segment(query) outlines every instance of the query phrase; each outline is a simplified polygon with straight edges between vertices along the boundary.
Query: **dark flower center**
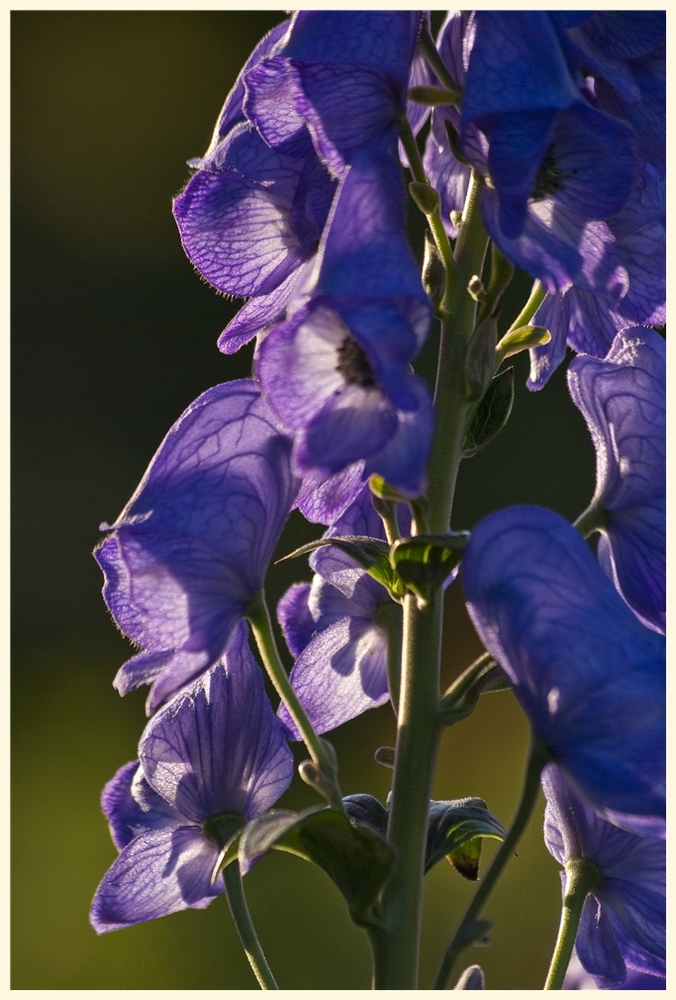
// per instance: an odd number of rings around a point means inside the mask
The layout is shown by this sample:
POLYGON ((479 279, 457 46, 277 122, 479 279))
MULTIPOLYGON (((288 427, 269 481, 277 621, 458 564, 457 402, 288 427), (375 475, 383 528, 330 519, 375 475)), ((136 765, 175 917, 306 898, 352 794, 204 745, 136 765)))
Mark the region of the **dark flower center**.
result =
POLYGON ((342 375, 347 385, 357 385, 363 388, 373 388, 376 384, 375 379, 369 365, 365 352, 351 337, 347 336, 337 350, 338 362, 335 369, 342 375))
POLYGON ((548 147, 537 175, 535 181, 531 195, 533 199, 538 200, 550 195, 554 195, 563 189, 565 180, 577 173, 576 169, 566 172, 562 171, 558 166, 558 161, 554 151, 554 144, 548 147))

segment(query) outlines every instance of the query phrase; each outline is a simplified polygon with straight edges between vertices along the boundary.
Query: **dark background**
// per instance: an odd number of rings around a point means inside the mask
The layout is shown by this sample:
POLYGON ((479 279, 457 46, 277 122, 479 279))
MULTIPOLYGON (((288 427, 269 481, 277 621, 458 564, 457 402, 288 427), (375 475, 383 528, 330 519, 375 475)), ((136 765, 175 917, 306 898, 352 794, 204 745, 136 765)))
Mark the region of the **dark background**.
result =
MULTIPOLYGON (((183 254, 171 214, 171 199, 189 176, 185 160, 204 152, 224 97, 257 39, 284 16, 279 12, 12 12, 13 613, 13 989, 192 989, 255 988, 221 897, 207 911, 190 911, 98 938, 86 920, 91 895, 116 854, 97 804, 101 788, 119 766, 133 758, 143 725, 145 689, 120 700, 110 682, 131 649, 110 620, 100 595, 101 577, 91 556, 102 520, 113 521, 131 494, 164 433, 191 401, 211 385, 249 374, 251 349, 229 358, 216 351, 216 338, 237 307, 202 283, 183 254)), ((593 488, 593 452, 582 419, 568 399, 562 370, 540 395, 526 392, 527 359, 519 357, 514 415, 498 440, 461 469, 454 527, 469 527, 489 511, 517 502, 542 503, 572 519, 586 506, 593 488)), ((349 922, 341 897, 322 873, 292 856, 274 853, 257 864, 245 882, 263 946, 283 988, 356 989, 369 986, 369 951, 364 938, 349 922)), ((492 947, 467 955, 484 966, 489 989, 541 988, 558 922, 558 869, 541 844, 541 808, 485 914, 496 919, 492 947)), ((481 796, 506 824, 517 797, 528 736, 523 716, 510 694, 486 696, 472 718, 444 738, 435 797, 481 796)), ((345 793, 368 791, 385 800, 390 773, 373 762, 375 747, 393 742, 392 712, 385 707, 353 721, 334 735, 345 793)), ((427 989, 455 923, 473 889, 444 863, 427 876, 422 985, 427 989)), ((459 583, 449 588, 444 673, 448 680, 481 650, 464 615, 459 583)), ((304 563, 272 568, 268 589, 278 596, 293 578, 310 578, 304 563)), ((280 545, 280 554, 315 535, 296 517, 280 545)), ((505 307, 505 321, 512 320, 530 284, 522 275, 505 307)), ((315 800, 299 781, 281 803, 298 808, 315 800)), ((430 342, 419 369, 428 372, 435 350, 430 342)))

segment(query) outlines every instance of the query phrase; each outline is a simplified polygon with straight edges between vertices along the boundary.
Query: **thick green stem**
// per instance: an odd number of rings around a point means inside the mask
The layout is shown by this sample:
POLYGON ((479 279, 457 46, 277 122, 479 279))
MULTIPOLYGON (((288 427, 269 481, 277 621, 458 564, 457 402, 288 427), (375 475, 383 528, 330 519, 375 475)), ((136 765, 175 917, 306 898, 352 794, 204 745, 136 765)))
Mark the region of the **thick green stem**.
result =
POLYGON ((454 964, 460 953, 485 931, 484 925, 479 923, 477 919, 511 856, 528 823, 539 793, 541 771, 548 759, 548 752, 541 742, 534 737, 532 743, 524 783, 519 804, 506 838, 497 852, 488 871, 480 883, 479 887, 462 920, 454 937, 446 950, 434 989, 445 989, 454 964))
POLYGON ((420 609, 413 594, 404 599, 402 670, 394 776, 389 811, 388 839, 396 850, 396 865, 383 893, 384 928, 371 931, 371 941, 374 954, 374 989, 418 989, 420 933, 422 906, 424 866, 429 809, 441 729, 437 719, 443 603, 443 592, 437 591, 430 602, 420 609))
POLYGON ((241 874, 238 861, 234 861, 225 868, 223 874, 227 898, 230 911, 244 951, 261 989, 266 990, 275 990, 279 988, 271 971, 258 939, 249 911, 244 893, 241 874))
POLYGON ((248 604, 245 615, 249 621, 265 668, 278 694, 288 710, 300 732, 314 763, 323 777, 322 792, 333 808, 345 811, 337 781, 335 762, 330 755, 331 748, 318 736, 291 686, 278 651, 263 589, 248 604))
POLYGON ((558 935, 544 990, 560 990, 570 961, 584 904, 588 894, 600 888, 604 878, 597 866, 587 859, 581 858, 570 861, 566 866, 566 882, 558 935))

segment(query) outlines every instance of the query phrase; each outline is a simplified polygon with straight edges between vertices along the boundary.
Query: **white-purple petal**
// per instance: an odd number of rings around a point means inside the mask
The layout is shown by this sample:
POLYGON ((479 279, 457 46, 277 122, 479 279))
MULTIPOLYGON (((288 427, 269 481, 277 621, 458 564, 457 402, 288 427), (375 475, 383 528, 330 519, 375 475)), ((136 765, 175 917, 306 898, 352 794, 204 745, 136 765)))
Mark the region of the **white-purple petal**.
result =
POLYGON ((147 725, 139 745, 139 758, 148 784, 188 820, 197 823, 224 812, 236 812, 251 820, 273 805, 291 781, 293 770, 292 757, 265 693, 262 674, 249 649, 247 629, 242 622, 233 634, 223 660, 164 706, 147 725))
POLYGON ((167 915, 189 907, 204 908, 224 889, 221 874, 212 885, 211 876, 218 857, 218 849, 206 839, 198 826, 177 825, 170 828, 149 831, 138 836, 127 845, 107 873, 98 888, 92 904, 90 920, 97 933, 103 933, 167 915))
POLYGON ((290 466, 291 440, 280 432, 256 382, 244 380, 216 386, 198 398, 167 434, 130 503, 111 528, 112 533, 95 554, 105 573, 104 597, 121 629, 145 650, 123 667, 116 684, 123 692, 153 679, 150 709, 220 657, 232 629, 261 585, 267 565, 300 485, 290 466))
MULTIPOLYGON (((316 731, 322 733, 335 728, 369 709, 385 703, 389 698, 387 675, 387 639, 385 633, 368 618, 343 618, 318 633, 303 651, 290 675, 292 686, 316 731)), ((279 716, 296 740, 301 736, 283 704, 279 710, 279 716)))

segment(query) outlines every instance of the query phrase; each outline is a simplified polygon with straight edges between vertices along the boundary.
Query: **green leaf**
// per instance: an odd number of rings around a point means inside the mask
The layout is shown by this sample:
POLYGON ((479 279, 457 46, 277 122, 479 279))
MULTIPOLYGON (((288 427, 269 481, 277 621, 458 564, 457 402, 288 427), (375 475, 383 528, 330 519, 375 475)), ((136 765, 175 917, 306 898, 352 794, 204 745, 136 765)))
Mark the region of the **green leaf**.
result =
POLYGON ((345 814, 331 808, 297 813, 281 810, 274 810, 260 817, 247 826, 240 843, 240 856, 247 861, 252 861, 270 849, 286 851, 310 861, 324 871, 339 889, 346 901, 351 918, 357 926, 378 925, 381 917, 378 901, 379 895, 391 872, 394 860, 394 849, 367 827, 353 825, 345 814))
POLYGON ((482 839, 486 837, 503 841, 507 833, 498 819, 490 813, 484 800, 476 797, 467 799, 431 802, 425 868, 426 873, 445 856, 461 875, 471 881, 478 878, 482 839))
POLYGON ((241 831, 246 824, 246 819, 241 813, 227 812, 208 818, 205 822, 203 828, 205 836, 221 850, 213 869, 211 879, 212 884, 223 869, 238 857, 238 849, 241 831))
POLYGON ((481 656, 460 675, 446 692, 441 700, 439 708, 439 720, 445 725, 449 726, 469 716, 473 711, 481 694, 493 691, 511 690, 511 684, 500 666, 487 652, 481 656))
POLYGON ((478 405, 466 434, 463 446, 463 457, 471 457, 488 444, 506 424, 511 412, 514 395, 514 369, 511 366, 492 379, 485 394, 478 405))
POLYGON ((462 552, 468 541, 468 532, 459 532, 452 535, 442 536, 418 535, 411 538, 398 540, 392 547, 390 557, 393 568, 409 590, 425 603, 429 601, 433 591, 446 583, 460 562, 462 552))
POLYGON ((326 546, 333 546, 344 552, 352 558, 389 591, 394 600, 401 597, 405 591, 391 565, 389 557, 389 547, 387 543, 379 539, 366 536, 336 536, 316 540, 306 544, 276 562, 281 562, 307 554, 326 546))

